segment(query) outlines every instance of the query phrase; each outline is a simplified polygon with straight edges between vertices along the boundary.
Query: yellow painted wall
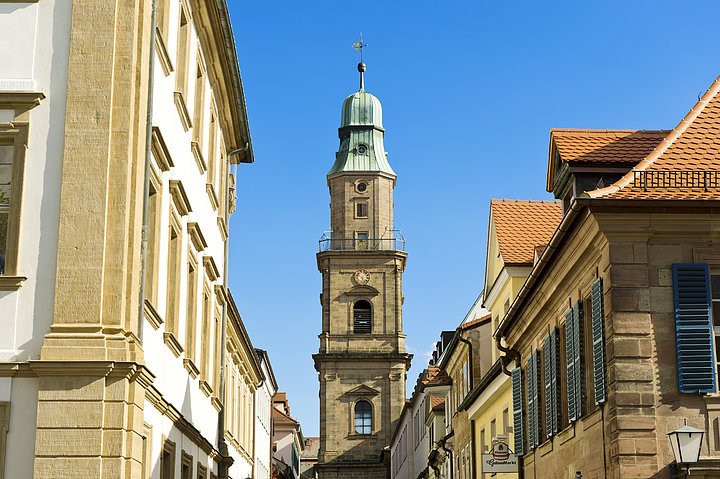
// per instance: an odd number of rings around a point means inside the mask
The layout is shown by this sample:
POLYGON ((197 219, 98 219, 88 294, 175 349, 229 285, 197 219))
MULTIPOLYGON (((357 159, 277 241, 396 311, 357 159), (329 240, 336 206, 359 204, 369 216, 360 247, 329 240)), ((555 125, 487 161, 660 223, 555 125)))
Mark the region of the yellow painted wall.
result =
MULTIPOLYGON (((469 417, 470 421, 475 421, 476 469, 479 478, 491 477, 489 474, 484 475, 480 474, 482 457, 481 445, 482 445, 481 431, 485 429, 485 441, 488 454, 491 443, 491 422, 494 418, 496 422, 496 434, 501 434, 507 431, 506 427, 512 427, 512 391, 510 377, 500 373, 500 377, 495 380, 502 380, 502 385, 484 405, 469 417), (503 424, 503 412, 506 407, 508 411, 507 416, 507 423, 503 424)), ((512 478, 517 478, 517 474, 496 474, 495 479, 512 478)), ((510 432, 506 432, 511 450, 513 447, 513 434, 510 432)))

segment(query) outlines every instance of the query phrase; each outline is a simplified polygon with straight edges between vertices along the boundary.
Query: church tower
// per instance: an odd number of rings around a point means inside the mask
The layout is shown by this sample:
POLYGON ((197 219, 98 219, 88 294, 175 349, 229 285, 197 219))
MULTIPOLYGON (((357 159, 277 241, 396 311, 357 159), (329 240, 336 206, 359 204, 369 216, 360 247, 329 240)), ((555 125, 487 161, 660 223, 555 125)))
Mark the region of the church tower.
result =
POLYGON ((369 478, 386 478, 382 449, 388 445, 405 402, 406 374, 412 356, 406 353, 402 325, 402 278, 407 256, 403 238, 393 227, 393 192, 397 176, 388 162, 385 150, 380 100, 364 90, 365 63, 358 64, 361 88, 343 102, 339 132, 340 144, 335 161, 327 176, 330 195, 331 231, 321 239, 317 262, 322 278, 322 328, 318 353, 313 356, 320 383, 320 445, 317 469, 320 479, 369 478))

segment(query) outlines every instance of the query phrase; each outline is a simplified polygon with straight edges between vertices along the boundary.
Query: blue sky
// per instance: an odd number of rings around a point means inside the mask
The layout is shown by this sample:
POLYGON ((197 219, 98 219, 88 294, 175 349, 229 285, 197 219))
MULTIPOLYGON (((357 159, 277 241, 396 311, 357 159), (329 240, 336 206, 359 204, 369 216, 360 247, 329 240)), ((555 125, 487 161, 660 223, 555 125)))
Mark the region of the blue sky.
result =
POLYGON ((409 257, 404 279, 404 324, 409 352, 416 354, 408 378, 409 390, 427 363, 427 354, 442 329, 456 329, 482 288, 489 198, 551 199, 544 189, 549 132, 552 127, 657 129, 674 127, 720 73, 720 31, 717 27, 720 5, 717 1, 534 2, 426 1, 275 1, 229 2, 247 101, 256 163, 238 167, 238 208, 231 221, 230 286, 255 346, 268 350, 281 389, 287 391, 293 416, 300 420, 305 435, 318 435, 318 379, 310 356, 319 349, 321 277, 316 267, 317 241, 329 225, 329 199, 325 177, 334 160, 342 100, 358 88, 357 55, 351 46, 362 31, 366 44, 366 89, 382 101, 390 164, 397 173, 395 222, 407 239, 409 257))

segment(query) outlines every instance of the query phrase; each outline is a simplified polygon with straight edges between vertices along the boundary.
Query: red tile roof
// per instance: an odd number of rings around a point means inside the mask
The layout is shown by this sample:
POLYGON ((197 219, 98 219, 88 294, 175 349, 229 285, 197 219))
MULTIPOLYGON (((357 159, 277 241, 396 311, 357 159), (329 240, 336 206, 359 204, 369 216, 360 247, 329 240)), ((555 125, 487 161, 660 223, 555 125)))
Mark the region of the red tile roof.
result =
POLYGON ((428 377, 423 382, 425 386, 437 386, 450 385, 452 384, 452 380, 445 370, 440 369, 439 367, 433 366, 428 366, 428 377), (431 375, 431 370, 433 372, 431 375))
POLYGON ((683 119, 644 160, 614 184, 588 193, 592 197, 640 199, 720 199, 720 152, 720 77, 718 77, 703 96, 683 119), (704 183, 709 179, 712 183, 704 183))
POLYGON ((445 409, 445 400, 444 398, 439 396, 432 395, 430 396, 431 406, 431 410, 437 410, 444 411, 445 409))
POLYGON ((550 201, 518 200, 504 200, 492 199, 491 204, 491 212, 494 223, 501 256, 505 264, 516 264, 533 265, 536 246, 547 244, 563 217, 560 202, 550 201))
POLYGON ((288 415, 279 410, 275 408, 272 408, 272 418, 274 423, 277 424, 298 425, 300 423, 288 415))
POLYGON ((551 146, 554 142, 562 161, 570 163, 638 163, 650 153, 667 134, 669 130, 600 130, 578 129, 551 129, 551 146))

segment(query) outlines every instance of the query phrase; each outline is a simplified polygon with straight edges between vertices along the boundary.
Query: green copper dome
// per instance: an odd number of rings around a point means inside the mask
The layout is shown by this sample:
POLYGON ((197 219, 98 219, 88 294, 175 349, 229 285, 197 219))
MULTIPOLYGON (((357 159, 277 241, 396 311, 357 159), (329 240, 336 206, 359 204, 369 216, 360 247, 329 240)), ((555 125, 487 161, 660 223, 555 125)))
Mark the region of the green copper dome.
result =
POLYGON ((379 100, 373 95, 365 91, 363 74, 366 66, 362 63, 357 66, 360 73, 360 90, 347 97, 343 103, 341 114, 341 124, 339 129, 340 147, 336 155, 336 160, 328 175, 345 172, 381 172, 396 176, 387 159, 387 154, 384 149, 384 130, 382 124, 382 108, 379 100))
POLYGON ((360 125, 372 125, 382 128, 382 108, 379 100, 373 95, 361 89, 347 97, 342 106, 341 123, 341 127, 360 125))

